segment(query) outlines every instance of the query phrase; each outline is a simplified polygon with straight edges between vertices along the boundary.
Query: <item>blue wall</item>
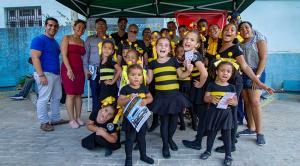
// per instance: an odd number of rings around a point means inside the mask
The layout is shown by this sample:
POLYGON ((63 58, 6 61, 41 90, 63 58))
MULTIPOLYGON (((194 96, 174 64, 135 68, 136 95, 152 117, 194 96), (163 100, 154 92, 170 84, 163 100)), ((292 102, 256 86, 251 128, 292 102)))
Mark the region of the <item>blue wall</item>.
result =
POLYGON ((295 80, 300 81, 300 53, 273 53, 268 55, 268 60, 266 68, 266 72, 267 76, 266 80, 266 84, 270 86, 275 89, 281 89, 283 84, 284 79, 285 80, 295 80))
MULTIPOLYGON (((0 87, 9 86, 15 86, 24 75, 34 72, 32 66, 27 63, 27 61, 30 55, 30 44, 32 39, 38 35, 44 33, 43 27, 39 28, 14 28, 0 29, 0 87)), ((60 27, 58 34, 56 36, 57 41, 60 42, 62 38, 65 34, 71 34, 71 27, 60 27)))

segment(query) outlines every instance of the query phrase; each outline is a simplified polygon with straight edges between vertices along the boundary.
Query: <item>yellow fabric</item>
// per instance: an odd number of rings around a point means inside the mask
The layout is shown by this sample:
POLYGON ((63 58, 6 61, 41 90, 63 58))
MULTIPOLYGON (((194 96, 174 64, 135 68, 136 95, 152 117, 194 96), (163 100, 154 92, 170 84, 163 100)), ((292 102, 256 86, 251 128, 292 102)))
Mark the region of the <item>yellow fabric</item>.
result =
POLYGON ((191 76, 194 77, 200 76, 200 73, 198 72, 196 73, 191 73, 191 76))
POLYGON ((120 85, 120 89, 129 83, 127 72, 127 65, 123 65, 122 68, 121 80, 120 85))
POLYGON ((216 66, 218 66, 220 62, 221 63, 223 61, 229 62, 233 64, 232 65, 236 68, 237 71, 239 69, 239 65, 237 64, 235 59, 229 58, 221 58, 213 64, 216 66))
POLYGON ((193 72, 192 70, 191 76, 194 77, 200 76, 200 72, 199 72, 197 67, 193 67, 193 72))
POLYGON ((100 78, 101 82, 103 80, 108 80, 113 79, 114 75, 111 75, 107 76, 101 76, 100 78))
POLYGON ((165 75, 163 76, 155 77, 155 82, 159 82, 173 80, 177 80, 177 75, 165 75))
POLYGON ((208 41, 207 53, 211 55, 216 55, 217 54, 218 40, 215 41, 211 38, 209 38, 208 41))
POLYGON ((156 47, 156 43, 154 42, 150 43, 152 44, 152 50, 153 58, 148 58, 148 62, 150 62, 157 59, 157 54, 156 47))
POLYGON ((110 68, 102 68, 101 70, 100 68, 100 73, 108 73, 109 72, 114 73, 115 70, 110 68))
POLYGON ((161 85, 155 85, 155 89, 158 90, 172 90, 179 89, 179 84, 177 83, 173 83, 175 84, 161 85))
POLYGON ((102 53, 102 42, 101 42, 99 43, 98 44, 98 49, 99 51, 98 52, 100 57, 102 53))
POLYGON ((106 98, 101 101, 103 107, 104 106, 111 105, 115 100, 115 98, 111 96, 110 96, 106 98))
POLYGON ((122 115, 122 111, 124 110, 120 109, 119 109, 117 114, 115 116, 113 122, 113 124, 117 124, 119 120, 122 115))
POLYGON ((188 81, 192 79, 189 77, 187 77, 183 79, 178 77, 178 80, 184 81, 188 81))
POLYGON ((241 43, 245 40, 243 38, 239 33, 237 36, 238 41, 241 43))
POLYGON ((211 94, 209 95, 216 96, 225 96, 226 92, 214 91, 212 92, 208 92, 211 94))
POLYGON ((176 68, 172 66, 167 66, 165 67, 160 67, 153 70, 154 75, 155 74, 163 72, 171 71, 175 71, 176 73, 176 68))

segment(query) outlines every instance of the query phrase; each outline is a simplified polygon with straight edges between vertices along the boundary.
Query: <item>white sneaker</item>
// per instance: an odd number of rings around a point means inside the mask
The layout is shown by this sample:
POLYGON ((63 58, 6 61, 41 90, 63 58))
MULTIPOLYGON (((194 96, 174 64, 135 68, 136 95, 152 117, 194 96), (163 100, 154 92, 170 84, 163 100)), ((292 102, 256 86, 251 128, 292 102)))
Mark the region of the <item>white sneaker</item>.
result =
POLYGON ((10 99, 17 100, 22 100, 26 99, 22 96, 14 95, 15 96, 11 96, 10 99))

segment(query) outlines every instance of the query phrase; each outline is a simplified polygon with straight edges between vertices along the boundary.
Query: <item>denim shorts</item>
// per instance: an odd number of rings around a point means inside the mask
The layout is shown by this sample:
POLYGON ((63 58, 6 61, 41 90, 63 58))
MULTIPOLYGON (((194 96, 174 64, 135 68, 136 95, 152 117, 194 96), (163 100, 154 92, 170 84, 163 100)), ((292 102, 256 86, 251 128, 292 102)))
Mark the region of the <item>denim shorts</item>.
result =
MULTIPOLYGON (((252 89, 252 84, 253 84, 251 79, 250 79, 244 72, 242 76, 243 80, 243 88, 246 89, 252 89)), ((265 70, 264 70, 261 75, 259 79, 262 83, 265 83, 266 75, 265 70)), ((258 69, 252 69, 255 74, 256 72, 256 70, 258 69)), ((259 89, 262 89, 258 87, 256 87, 259 89)))

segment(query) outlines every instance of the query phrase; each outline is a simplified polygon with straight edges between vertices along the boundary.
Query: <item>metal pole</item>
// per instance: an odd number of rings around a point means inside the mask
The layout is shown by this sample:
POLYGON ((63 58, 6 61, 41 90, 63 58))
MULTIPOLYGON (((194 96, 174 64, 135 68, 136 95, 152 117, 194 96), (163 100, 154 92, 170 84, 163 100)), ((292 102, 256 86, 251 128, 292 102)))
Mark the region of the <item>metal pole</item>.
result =
POLYGON ((91 112, 90 109, 90 80, 87 81, 88 87, 88 105, 87 112, 91 112))

